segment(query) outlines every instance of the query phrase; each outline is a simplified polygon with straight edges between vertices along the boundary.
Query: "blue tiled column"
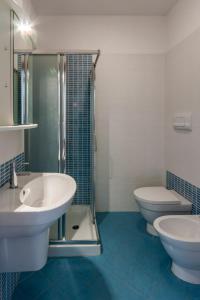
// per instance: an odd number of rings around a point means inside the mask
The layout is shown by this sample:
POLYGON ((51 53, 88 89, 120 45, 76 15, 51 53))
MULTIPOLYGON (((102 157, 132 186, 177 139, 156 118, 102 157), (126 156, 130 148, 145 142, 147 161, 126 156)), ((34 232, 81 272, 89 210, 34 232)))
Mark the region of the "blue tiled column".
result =
POLYGON ((66 149, 67 153, 66 164, 66 173, 74 177, 77 183, 77 191, 72 204, 90 204, 92 191, 91 190, 91 179, 93 175, 91 156, 93 149, 93 142, 92 137, 94 123, 92 121, 91 114, 93 114, 93 103, 92 105, 93 97, 92 98, 93 92, 91 85, 91 72, 93 64, 91 55, 67 55, 67 72, 66 105, 66 138, 67 142, 66 149))

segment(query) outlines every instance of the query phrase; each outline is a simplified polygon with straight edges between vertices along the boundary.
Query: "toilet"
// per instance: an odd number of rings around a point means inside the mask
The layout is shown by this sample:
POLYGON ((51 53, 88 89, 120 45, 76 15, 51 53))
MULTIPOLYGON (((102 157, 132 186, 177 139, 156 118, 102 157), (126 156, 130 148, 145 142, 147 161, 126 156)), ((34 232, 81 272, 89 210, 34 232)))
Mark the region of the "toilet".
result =
POLYGON ((146 229, 149 234, 153 235, 158 236, 158 232, 154 229, 153 224, 154 220, 159 217, 165 215, 180 215, 191 214, 192 207, 192 203, 177 193, 173 190, 169 190, 162 186, 155 186, 153 187, 145 187, 139 188, 134 191, 134 196, 139 207, 141 213, 144 218, 147 222, 146 229))
POLYGON ((164 216, 160 217, 154 221, 154 226, 158 233, 160 237, 162 243, 166 251, 172 259, 172 265, 171 269, 174 274, 181 279, 187 282, 194 284, 200 284, 200 216, 194 215, 172 215, 170 216, 164 216))

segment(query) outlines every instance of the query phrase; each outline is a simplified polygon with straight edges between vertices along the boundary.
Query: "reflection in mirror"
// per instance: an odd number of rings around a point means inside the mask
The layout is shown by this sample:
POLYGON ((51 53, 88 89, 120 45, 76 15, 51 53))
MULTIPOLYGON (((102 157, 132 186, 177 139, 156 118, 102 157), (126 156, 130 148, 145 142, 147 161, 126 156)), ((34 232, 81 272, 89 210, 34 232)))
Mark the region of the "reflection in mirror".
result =
POLYGON ((19 108, 18 91, 19 81, 19 73, 17 69, 15 68, 14 67, 13 78, 13 114, 14 124, 20 124, 19 115, 20 117, 19 108))
POLYGON ((25 25, 17 16, 14 11, 12 15, 13 39, 13 100, 13 120, 15 125, 28 124, 33 123, 32 112, 32 59, 29 55, 23 52, 29 50, 33 50, 33 44, 30 33, 31 28, 27 24, 25 25))
POLYGON ((18 50, 33 50, 34 48, 34 43, 32 39, 32 30, 31 26, 27 21, 25 24, 25 21, 21 20, 13 10, 12 16, 13 30, 13 44, 14 52, 18 50))
POLYGON ((33 73, 32 64, 32 56, 28 54, 18 53, 14 53, 14 61, 13 84, 13 111, 14 123, 19 125, 20 124, 28 124, 33 123, 32 110, 32 71, 33 73))

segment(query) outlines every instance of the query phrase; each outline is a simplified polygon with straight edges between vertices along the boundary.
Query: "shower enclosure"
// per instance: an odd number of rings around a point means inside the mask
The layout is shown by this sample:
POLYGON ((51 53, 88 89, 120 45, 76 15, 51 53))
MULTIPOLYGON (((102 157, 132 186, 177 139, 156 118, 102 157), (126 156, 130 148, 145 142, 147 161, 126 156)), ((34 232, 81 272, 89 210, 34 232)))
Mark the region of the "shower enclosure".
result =
POLYGON ((21 101, 20 105, 15 105, 17 112, 14 117, 21 123, 33 122, 38 124, 38 128, 30 131, 25 132, 25 157, 31 172, 57 172, 69 174, 76 180, 77 186, 77 191, 72 204, 68 212, 64 215, 52 226, 50 231, 49 252, 49 256, 86 255, 91 255, 100 254, 101 246, 96 220, 95 207, 95 160, 96 146, 95 123, 95 68, 101 51, 89 51, 50 53, 41 52, 24 52, 22 51, 15 54, 15 64, 16 66, 14 84, 18 86, 18 102, 21 101))

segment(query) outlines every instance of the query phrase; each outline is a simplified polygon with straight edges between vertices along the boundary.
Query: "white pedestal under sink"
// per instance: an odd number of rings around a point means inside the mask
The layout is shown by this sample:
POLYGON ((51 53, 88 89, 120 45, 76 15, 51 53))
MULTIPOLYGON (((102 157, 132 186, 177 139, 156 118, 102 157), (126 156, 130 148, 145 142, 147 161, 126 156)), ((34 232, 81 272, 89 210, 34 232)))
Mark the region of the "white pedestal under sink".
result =
POLYGON ((60 217, 66 212, 71 203, 76 190, 76 184, 73 178, 65 174, 49 173, 32 173, 31 175, 19 177, 19 188, 10 190, 7 186, 0 190, 0 272, 14 272, 35 271, 43 267, 46 263, 48 251, 49 233, 49 227, 60 217))

